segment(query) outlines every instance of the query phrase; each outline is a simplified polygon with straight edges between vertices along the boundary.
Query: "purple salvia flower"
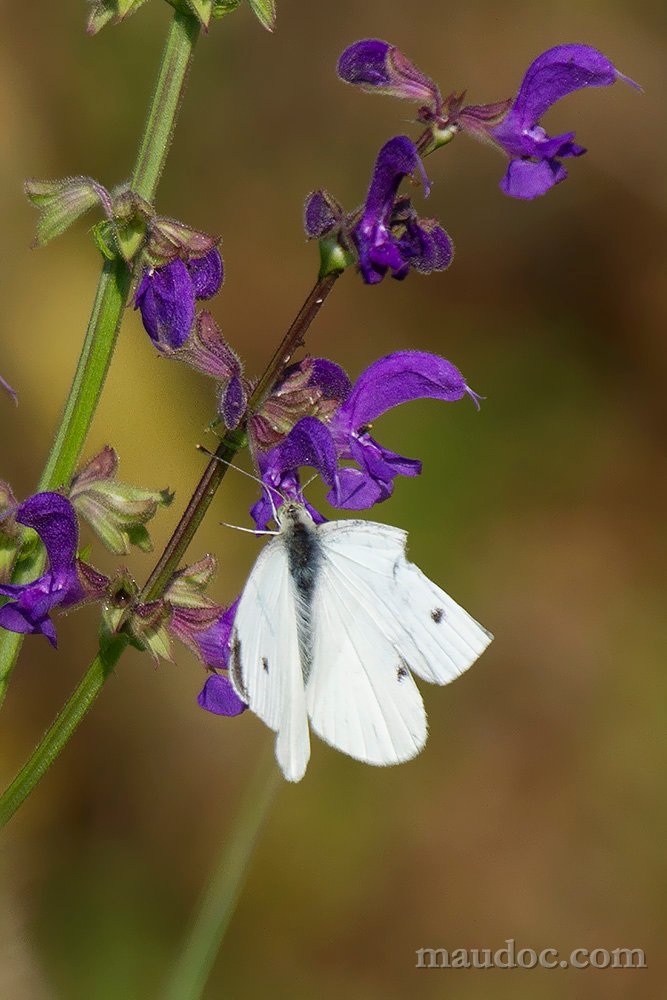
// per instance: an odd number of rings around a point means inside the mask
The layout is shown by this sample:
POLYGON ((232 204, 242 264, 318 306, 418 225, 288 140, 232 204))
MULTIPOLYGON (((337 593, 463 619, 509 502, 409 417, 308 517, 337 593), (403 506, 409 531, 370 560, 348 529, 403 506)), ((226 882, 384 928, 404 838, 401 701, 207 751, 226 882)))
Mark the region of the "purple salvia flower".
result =
MULTIPOLYGON (((250 511, 259 529, 266 527, 272 516, 272 504, 278 507, 283 497, 303 502, 298 471, 303 465, 315 468, 330 489, 327 499, 332 506, 344 509, 365 509, 388 498, 393 491, 393 482, 397 475, 416 476, 421 472, 421 462, 395 453, 383 447, 370 435, 370 425, 376 418, 394 407, 416 399, 430 398, 456 402, 468 393, 477 405, 477 397, 469 388, 459 370, 442 357, 424 352, 406 351, 389 355, 378 360, 363 372, 327 424, 313 417, 302 419, 279 445, 259 457, 259 471, 271 497, 265 495, 250 511), (352 460, 356 465, 339 465, 352 460)), ((316 512, 316 521, 324 519, 316 512)))
POLYGON ((560 160, 581 155, 587 151, 574 141, 574 131, 551 138, 539 123, 540 118, 556 102, 572 92, 588 87, 610 86, 619 78, 637 87, 635 83, 620 73, 608 59, 594 47, 578 44, 555 46, 538 56, 527 70, 518 93, 504 119, 486 134, 510 156, 510 162, 500 186, 505 194, 522 199, 532 199, 541 195, 567 177, 567 171, 560 160))
POLYGON ((406 351, 384 356, 367 368, 357 380, 350 394, 331 421, 330 428, 340 458, 354 460, 360 468, 346 467, 339 469, 337 480, 327 498, 333 506, 348 509, 364 509, 388 498, 393 491, 393 480, 398 475, 415 476, 421 473, 421 461, 401 456, 382 447, 370 434, 369 427, 376 418, 396 406, 416 399, 431 398, 447 401, 457 401, 470 392, 462 375, 450 362, 440 356, 424 352, 406 351))
POLYGON ((0 609, 0 627, 19 633, 42 633, 52 645, 56 646, 56 633, 48 614, 57 606, 67 606, 81 601, 86 593, 76 569, 76 552, 78 540, 78 528, 74 508, 66 498, 57 493, 46 492, 34 495, 19 505, 15 515, 16 521, 36 531, 45 547, 50 567, 43 575, 31 583, 18 585, 0 584, 0 595, 11 600, 0 609))
POLYGON ((406 136, 397 136, 388 141, 379 152, 361 218, 350 234, 358 251, 360 271, 365 282, 372 285, 380 282, 389 270, 394 278, 402 279, 407 275, 410 265, 410 256, 400 244, 392 229, 393 215, 397 193, 403 179, 418 170, 421 176, 426 195, 429 191, 429 183, 415 144, 406 136))
POLYGON ((434 113, 438 113, 441 107, 441 98, 437 85, 429 78, 396 47, 385 41, 378 39, 364 39, 354 43, 344 50, 339 58, 337 69, 339 77, 346 82, 359 86, 365 91, 385 94, 421 103, 429 107, 434 113))
POLYGON ((214 248, 203 257, 186 261, 176 258, 165 266, 145 271, 135 297, 135 308, 140 309, 144 326, 157 348, 166 352, 180 348, 189 337, 195 318, 195 300, 209 298, 217 292, 223 280, 223 265, 218 249, 214 248))

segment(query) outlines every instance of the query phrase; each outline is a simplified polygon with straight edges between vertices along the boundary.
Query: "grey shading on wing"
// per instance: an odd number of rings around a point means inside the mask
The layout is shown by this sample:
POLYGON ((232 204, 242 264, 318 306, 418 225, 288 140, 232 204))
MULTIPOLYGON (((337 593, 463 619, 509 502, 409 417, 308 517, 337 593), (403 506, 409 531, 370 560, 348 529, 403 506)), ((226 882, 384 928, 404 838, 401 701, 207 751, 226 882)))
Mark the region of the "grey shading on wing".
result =
POLYGON ((400 529, 365 521, 336 521, 319 527, 322 561, 312 609, 313 657, 306 693, 308 713, 314 731, 332 746, 364 762, 381 765, 395 764, 415 756, 422 749, 428 735, 423 702, 410 672, 436 684, 446 684, 468 668, 491 642, 491 635, 405 557, 406 533, 400 529))
POLYGON ((310 754, 309 733, 297 632, 297 616, 284 541, 278 536, 268 544, 259 555, 244 589, 235 618, 231 647, 230 677, 237 693, 270 728, 277 732, 276 756, 286 779, 299 782, 305 772, 310 754))

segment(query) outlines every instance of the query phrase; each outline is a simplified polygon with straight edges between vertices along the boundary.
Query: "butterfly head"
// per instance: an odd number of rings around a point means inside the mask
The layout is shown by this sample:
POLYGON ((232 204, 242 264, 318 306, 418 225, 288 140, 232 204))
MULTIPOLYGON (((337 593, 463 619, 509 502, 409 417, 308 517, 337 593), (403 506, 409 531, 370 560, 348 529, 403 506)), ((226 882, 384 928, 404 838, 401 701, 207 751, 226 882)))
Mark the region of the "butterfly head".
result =
POLYGON ((276 516, 277 523, 280 529, 284 529, 298 525, 312 526, 313 520, 303 503, 292 500, 287 500, 277 509, 276 516))

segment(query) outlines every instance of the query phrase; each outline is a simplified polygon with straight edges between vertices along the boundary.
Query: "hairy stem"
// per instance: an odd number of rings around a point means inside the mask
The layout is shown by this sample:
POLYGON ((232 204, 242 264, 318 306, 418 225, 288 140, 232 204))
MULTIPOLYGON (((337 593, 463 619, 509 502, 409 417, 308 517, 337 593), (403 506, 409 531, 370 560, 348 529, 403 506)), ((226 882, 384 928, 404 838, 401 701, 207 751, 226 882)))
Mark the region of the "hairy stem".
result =
MULTIPOLYGON (((83 346, 58 430, 38 485, 38 491, 56 490, 69 483, 84 446, 104 385, 115 347, 131 284, 131 273, 124 260, 116 259, 103 265, 83 346)), ((162 58, 158 79, 146 121, 132 177, 133 189, 147 200, 152 201, 167 156, 199 31, 199 23, 193 16, 177 13, 171 21, 162 58)), ((0 629, 0 707, 4 700, 8 684, 22 641, 21 636, 0 629)), ((45 557, 42 549, 38 547, 33 557, 23 560, 13 582, 23 583, 35 578, 43 569, 45 557)))
POLYGON ((281 780, 272 752, 261 759, 254 777, 246 792, 229 839, 225 846, 193 920, 182 951, 178 958, 170 981, 163 995, 163 1000, 200 1000, 229 924, 235 912, 261 830, 281 780))

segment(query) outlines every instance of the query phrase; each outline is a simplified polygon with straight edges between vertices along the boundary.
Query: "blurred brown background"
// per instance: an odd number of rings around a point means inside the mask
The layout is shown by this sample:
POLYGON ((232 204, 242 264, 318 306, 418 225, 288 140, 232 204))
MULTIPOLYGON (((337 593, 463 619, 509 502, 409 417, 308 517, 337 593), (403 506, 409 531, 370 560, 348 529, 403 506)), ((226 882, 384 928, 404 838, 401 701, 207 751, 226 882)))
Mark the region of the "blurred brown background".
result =
MULTIPOLYGON (((664 563, 663 378, 665 359, 665 12, 658 0, 550 4, 376 0, 319 3, 279 0, 279 29, 272 38, 242 9, 200 41, 178 132, 158 194, 159 210, 221 234, 228 279, 213 312, 252 370, 258 372, 313 282, 317 251, 302 238, 301 207, 307 191, 324 184, 351 207, 363 198, 376 149, 391 135, 409 128, 410 106, 357 92, 335 80, 336 56, 352 40, 372 34, 395 42, 447 90, 465 88, 475 103, 510 96, 535 54, 562 41, 593 43, 646 88, 643 96, 621 85, 571 96, 546 119, 550 130, 574 128, 590 154, 570 166, 570 179, 536 203, 513 202, 499 193, 502 158, 462 137, 427 163, 435 184, 427 213, 439 216, 456 241, 457 255, 449 273, 368 288, 347 274, 310 333, 309 349, 332 356, 355 374, 381 353, 412 347, 442 352, 487 399, 478 415, 471 405, 418 404, 382 419, 379 436, 389 447, 424 459, 424 476, 399 482, 395 498, 372 515, 410 530, 411 557, 497 635, 494 644, 470 673, 445 690, 423 686, 432 735, 420 759, 392 770, 371 769, 317 744, 304 782, 280 790, 206 996, 298 998, 614 998, 657 997, 664 983, 667 688, 660 580, 664 563), (416 971, 415 948, 500 947, 508 937, 524 948, 642 947, 650 967, 643 971, 416 971)), ((196 707, 203 669, 180 648, 175 663, 154 668, 147 656, 127 654, 72 743, 3 837, 0 915, 0 995, 15 1000, 108 1000, 156 997, 201 888, 232 825, 240 796, 271 736, 254 717, 219 720, 196 707)), ((122 26, 84 37, 85 3, 5 5, 0 43, 1 372, 21 393, 17 411, 2 397, 1 473, 22 497, 33 491, 75 365, 100 265, 83 225, 40 252, 29 249, 37 216, 20 194, 22 178, 91 174, 110 187, 129 175, 170 12, 155 0, 122 26)), ((129 311, 86 455, 108 441, 120 451, 123 479, 176 490, 176 504, 154 523, 155 547, 166 539, 203 463, 196 451, 215 402, 211 383, 159 358, 129 311)), ((59 621, 60 654, 38 638, 26 643, 3 713, 0 760, 3 784, 14 774, 83 672, 94 650, 95 609, 59 621)), ((254 486, 230 474, 190 554, 216 551, 221 563, 215 596, 225 602, 239 592, 260 544, 219 526, 220 519, 245 524, 254 486)), ((153 562, 141 555, 130 564, 142 580, 153 562)), ((114 565, 95 545, 97 564, 114 565)))

